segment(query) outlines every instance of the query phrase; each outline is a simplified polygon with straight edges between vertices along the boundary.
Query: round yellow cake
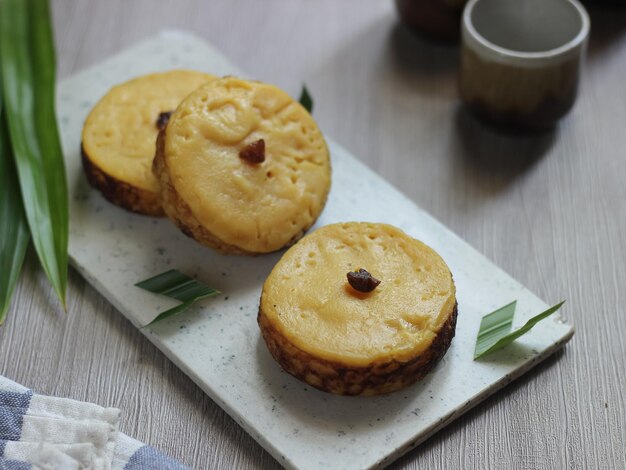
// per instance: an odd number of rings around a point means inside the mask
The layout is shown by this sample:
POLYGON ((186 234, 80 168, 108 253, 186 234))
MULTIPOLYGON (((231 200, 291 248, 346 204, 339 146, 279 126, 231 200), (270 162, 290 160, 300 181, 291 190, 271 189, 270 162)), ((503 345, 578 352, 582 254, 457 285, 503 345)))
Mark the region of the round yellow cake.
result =
POLYGON ((176 70, 163 73, 156 73, 139 77, 114 87, 95 105, 86 120, 82 135, 82 154, 84 170, 91 185, 99 189, 109 201, 128 210, 149 215, 164 215, 159 198, 159 184, 151 170, 155 152, 155 143, 159 129, 167 120, 167 114, 175 109, 183 98, 203 84, 216 78, 212 75, 188 70, 176 70))
POLYGON ((287 372, 321 390, 344 395, 373 395, 391 392, 423 378, 445 354, 455 333, 457 310, 454 283, 449 269, 441 257, 432 249, 393 226, 383 224, 350 222, 325 226, 306 236, 286 252, 267 278, 262 291, 258 320, 262 334, 272 355, 287 372), (349 274, 364 269, 380 283, 368 293, 356 290, 348 280, 349 274))
POLYGON ((277 87, 263 83, 226 77, 208 83, 189 95, 173 113, 165 130, 160 133, 153 169, 161 184, 161 200, 166 213, 185 233, 203 244, 225 253, 254 254, 271 252, 293 243, 315 222, 324 207, 330 187, 330 163, 327 145, 313 118, 299 103, 277 87))

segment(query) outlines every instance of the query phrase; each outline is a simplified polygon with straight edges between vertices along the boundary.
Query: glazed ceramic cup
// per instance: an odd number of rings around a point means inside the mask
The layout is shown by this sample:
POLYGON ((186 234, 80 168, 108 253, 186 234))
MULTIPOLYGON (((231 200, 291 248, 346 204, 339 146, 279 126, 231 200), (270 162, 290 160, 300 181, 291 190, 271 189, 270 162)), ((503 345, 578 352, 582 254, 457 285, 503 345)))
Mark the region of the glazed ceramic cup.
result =
POLYGON ((460 25, 463 8, 467 0, 395 0, 397 11, 404 24, 414 31, 425 36, 435 39, 447 41, 458 41, 460 30, 460 25))
POLYGON ((462 39, 460 89, 462 98, 471 111, 481 118, 500 126, 519 128, 549 128, 570 110, 576 100, 581 64, 585 52, 590 26, 589 18, 583 6, 575 0, 470 0, 464 10, 462 20, 462 39))

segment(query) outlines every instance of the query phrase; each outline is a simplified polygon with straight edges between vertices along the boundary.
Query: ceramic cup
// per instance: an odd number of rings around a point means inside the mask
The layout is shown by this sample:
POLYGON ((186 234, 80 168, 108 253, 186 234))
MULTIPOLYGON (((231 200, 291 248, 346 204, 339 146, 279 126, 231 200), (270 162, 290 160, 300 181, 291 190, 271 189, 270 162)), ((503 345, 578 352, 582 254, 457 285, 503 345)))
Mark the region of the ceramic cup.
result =
POLYGON ((458 41, 460 30, 460 25, 463 8, 467 0, 395 0, 397 11, 404 24, 414 31, 431 38, 448 41, 458 41))
POLYGON ((462 20, 462 38, 460 88, 462 98, 471 111, 481 118, 499 126, 519 128, 549 128, 570 110, 576 100, 581 64, 585 51, 590 28, 589 18, 583 6, 575 0, 470 0, 464 10, 462 20))

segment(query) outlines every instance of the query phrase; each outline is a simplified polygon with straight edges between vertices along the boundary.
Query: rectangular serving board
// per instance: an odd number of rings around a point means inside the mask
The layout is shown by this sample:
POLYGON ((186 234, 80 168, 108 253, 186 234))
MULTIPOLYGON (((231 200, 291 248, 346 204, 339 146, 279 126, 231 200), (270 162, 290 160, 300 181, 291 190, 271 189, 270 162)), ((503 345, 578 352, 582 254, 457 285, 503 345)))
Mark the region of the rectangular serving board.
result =
POLYGON ((178 68, 196 69, 218 75, 245 75, 206 42, 184 32, 164 32, 60 83, 58 90, 58 110, 70 192, 70 258, 73 266, 137 327, 147 324, 162 310, 172 305, 167 298, 142 291, 133 284, 174 267, 196 277, 225 293, 178 316, 141 330, 151 341, 284 466, 290 468, 330 468, 359 469, 385 466, 553 353, 573 336, 573 328, 556 315, 542 322, 520 340, 483 360, 473 361, 473 351, 481 316, 517 298, 516 327, 548 306, 330 139, 334 183, 325 209, 315 227, 342 221, 367 221, 391 223, 436 249, 448 263, 456 281, 459 312, 456 335, 445 358, 424 381, 391 395, 371 398, 342 397, 320 392, 284 373, 271 357, 259 333, 256 320, 262 283, 282 253, 255 257, 223 256, 182 235, 168 220, 135 215, 111 205, 89 187, 82 172, 80 150, 82 125, 91 107, 114 85, 141 74, 178 68), (351 191, 355 183, 371 189, 356 202, 351 191))

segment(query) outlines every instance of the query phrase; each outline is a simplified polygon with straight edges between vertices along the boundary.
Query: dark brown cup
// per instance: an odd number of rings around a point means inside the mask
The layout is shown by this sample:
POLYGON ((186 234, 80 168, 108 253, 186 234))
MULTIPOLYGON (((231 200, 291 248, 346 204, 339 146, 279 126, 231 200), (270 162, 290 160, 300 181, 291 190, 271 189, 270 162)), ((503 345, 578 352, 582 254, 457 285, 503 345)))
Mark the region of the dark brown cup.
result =
POLYGON ((467 0, 396 0, 395 3, 400 17, 405 25, 417 33, 436 39, 449 41, 458 40, 460 33, 460 25, 463 8, 467 0))
POLYGON ((571 109, 576 99, 581 66, 585 51, 590 27, 589 18, 583 6, 575 0, 470 0, 464 11, 462 21, 462 42, 460 80, 460 90, 463 101, 473 113, 484 120, 501 127, 512 128, 545 129, 552 126, 571 109))

